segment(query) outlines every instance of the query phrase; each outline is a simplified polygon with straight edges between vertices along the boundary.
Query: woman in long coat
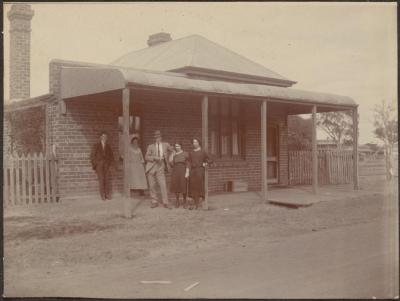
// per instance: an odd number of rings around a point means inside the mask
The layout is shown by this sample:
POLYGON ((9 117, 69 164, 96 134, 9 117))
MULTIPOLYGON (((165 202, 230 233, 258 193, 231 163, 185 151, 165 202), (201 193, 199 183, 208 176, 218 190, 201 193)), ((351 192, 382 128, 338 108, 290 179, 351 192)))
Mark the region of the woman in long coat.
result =
MULTIPOLYGON (((189 195, 193 198, 194 202, 194 207, 197 209, 199 206, 199 202, 200 198, 204 198, 204 190, 205 168, 211 161, 208 155, 205 151, 201 149, 201 144, 197 138, 192 139, 193 149, 189 154, 188 164, 189 172, 185 175, 189 177, 189 195)), ((193 204, 188 208, 193 210, 193 204)))
POLYGON ((172 169, 170 187, 170 191, 176 195, 176 208, 179 208, 180 202, 179 198, 181 193, 183 198, 182 202, 183 208, 187 209, 186 208, 187 186, 187 178, 185 177, 188 161, 188 156, 189 156, 187 152, 183 151, 182 144, 176 141, 175 146, 175 151, 171 155, 169 159, 171 166, 172 164, 172 169))
POLYGON ((140 149, 137 136, 133 136, 129 150, 128 164, 129 168, 129 177, 130 189, 141 193, 148 188, 147 181, 145 173, 144 164, 145 163, 141 149, 140 149))

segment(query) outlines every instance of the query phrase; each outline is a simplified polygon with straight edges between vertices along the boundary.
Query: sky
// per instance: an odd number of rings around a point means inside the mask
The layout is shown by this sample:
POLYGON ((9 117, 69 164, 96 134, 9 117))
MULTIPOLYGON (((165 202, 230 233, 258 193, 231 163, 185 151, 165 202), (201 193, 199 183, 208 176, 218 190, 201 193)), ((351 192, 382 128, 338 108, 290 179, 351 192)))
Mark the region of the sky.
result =
MULTIPOLYGON (((145 48, 148 36, 161 31, 170 33, 174 40, 193 34, 199 34, 252 60, 296 82, 293 88, 350 96, 359 104, 360 122, 360 143, 374 142, 372 108, 383 99, 397 102, 397 60, 396 3, 294 3, 256 2, 207 3, 171 2, 135 3, 31 3, 35 14, 32 20, 31 47, 31 97, 48 93, 48 65, 51 59, 62 59, 107 64, 130 51, 145 48)), ((11 4, 4 4, 4 98, 9 99, 9 44, 9 22, 6 15, 11 4)), ((317 139, 325 138, 320 131, 317 139)))

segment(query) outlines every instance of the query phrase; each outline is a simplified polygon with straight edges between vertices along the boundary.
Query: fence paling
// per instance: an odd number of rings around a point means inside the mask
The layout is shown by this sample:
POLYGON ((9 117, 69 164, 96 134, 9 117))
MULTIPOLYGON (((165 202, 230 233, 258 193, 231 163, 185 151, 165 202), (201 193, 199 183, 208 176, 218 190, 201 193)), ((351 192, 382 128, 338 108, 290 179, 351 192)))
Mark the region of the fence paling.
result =
POLYGON ((27 165, 28 171, 27 169, 28 175, 28 203, 32 203, 33 200, 32 195, 32 183, 33 185, 32 178, 32 166, 30 158, 30 156, 27 156, 27 165))
POLYGON ((51 197, 53 202, 56 202, 56 167, 56 162, 55 160, 53 161, 52 159, 52 163, 50 167, 51 171, 50 173, 51 179, 51 197))
POLYGON ((46 187, 45 196, 46 196, 45 199, 46 202, 51 202, 50 193, 50 189, 49 172, 49 159, 47 158, 45 158, 45 189, 46 187))
POLYGON ((297 152, 294 152, 293 155, 292 159, 292 163, 294 167, 293 178, 293 184, 296 184, 297 180, 297 165, 295 164, 294 163, 297 158, 297 152))
POLYGON ((44 167, 43 156, 41 153, 39 156, 39 165, 40 183, 40 194, 41 202, 43 202, 45 201, 44 192, 44 183, 45 185, 44 176, 44 167))
POLYGON ((12 203, 14 203, 15 198, 14 197, 14 165, 13 158, 11 157, 9 162, 10 166, 9 168, 10 176, 10 198, 9 202, 12 203))
POLYGON ((3 171, 3 199, 5 203, 6 204, 9 197, 9 193, 8 188, 9 184, 8 177, 8 169, 7 162, 4 162, 3 171))
MULTIPOLYGON (((295 164, 296 168, 295 181, 296 185, 297 184, 299 176, 299 168, 298 164, 295 164)), ((298 162, 299 158, 299 152, 294 153, 296 154, 295 159, 298 163, 299 161, 298 162)))
POLYGON ((32 158, 33 168, 32 170, 33 174, 32 178, 33 180, 33 185, 32 185, 34 197, 33 195, 33 203, 38 203, 38 199, 39 199, 38 195, 37 182, 38 181, 37 176, 37 166, 36 153, 34 153, 32 158))
MULTIPOLYGON (((297 164, 294 164, 295 168, 295 172, 293 181, 294 181, 295 184, 297 184, 298 171, 298 167, 297 164)), ((293 161, 292 159, 293 163, 297 160, 298 156, 298 152, 294 152, 294 157, 293 161)))
POLYGON ((22 179, 21 177, 22 194, 22 198, 21 202, 22 204, 26 203, 26 163, 25 156, 22 156, 21 161, 21 171, 22 179))
POLYGON ((333 182, 331 183, 336 184, 337 180, 337 176, 336 165, 337 160, 336 156, 336 152, 334 151, 333 150, 331 154, 332 156, 332 174, 333 182))
POLYGON ((334 160, 333 159, 334 165, 333 164, 334 177, 334 183, 332 184, 338 184, 338 159, 337 152, 335 151, 332 152, 333 156, 334 160))
POLYGON ((15 159, 15 163, 16 169, 15 168, 16 178, 16 185, 15 183, 16 191, 16 204, 20 204, 21 191, 20 186, 20 159, 18 157, 15 159))
POLYGON ((295 155, 296 155, 296 152, 293 152, 293 156, 289 156, 289 166, 294 166, 294 168, 290 169, 289 168, 289 172, 291 176, 291 184, 295 184, 296 170, 296 166, 293 164, 295 155))

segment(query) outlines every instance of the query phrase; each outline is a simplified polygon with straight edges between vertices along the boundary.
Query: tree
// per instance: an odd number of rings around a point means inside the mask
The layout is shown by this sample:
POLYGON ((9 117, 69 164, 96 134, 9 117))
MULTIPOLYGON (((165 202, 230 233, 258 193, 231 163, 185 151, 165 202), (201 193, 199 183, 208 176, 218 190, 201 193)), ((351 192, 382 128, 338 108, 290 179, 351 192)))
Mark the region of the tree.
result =
POLYGON ((8 123, 9 131, 10 152, 19 154, 38 153, 44 151, 45 137, 45 117, 44 109, 40 107, 32 108, 18 111, 6 112, 4 117, 6 122, 8 123))
POLYGON ((312 132, 312 119, 305 119, 299 116, 293 115, 288 117, 288 150, 303 150, 311 148, 312 132))
POLYGON ((393 167, 393 151, 395 143, 398 141, 398 129, 397 108, 396 104, 393 100, 390 104, 385 102, 387 101, 383 100, 379 104, 375 105, 374 110, 374 133, 377 138, 382 141, 384 145, 386 166, 386 176, 388 180, 392 179, 394 174, 393 167))
POLYGON ((323 130, 328 136, 331 139, 335 142, 338 148, 340 148, 344 145, 352 143, 353 139, 352 111, 341 111, 339 112, 333 112, 321 113, 317 115, 317 126, 323 130))

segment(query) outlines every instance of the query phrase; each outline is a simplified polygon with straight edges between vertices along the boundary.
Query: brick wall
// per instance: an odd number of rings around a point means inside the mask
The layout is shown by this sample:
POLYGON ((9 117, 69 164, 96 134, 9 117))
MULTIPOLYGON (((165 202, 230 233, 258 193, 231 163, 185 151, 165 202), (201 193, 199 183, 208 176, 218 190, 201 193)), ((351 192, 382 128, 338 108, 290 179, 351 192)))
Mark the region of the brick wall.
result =
MULTIPOLYGON (((99 134, 101 130, 106 130, 109 134, 109 141, 112 147, 114 154, 118 154, 118 131, 117 122, 119 106, 120 106, 121 93, 103 94, 95 98, 90 96, 68 101, 65 115, 58 113, 56 117, 57 121, 53 127, 53 137, 52 142, 55 146, 57 158, 59 159, 59 172, 58 176, 59 190, 61 197, 76 195, 93 194, 97 192, 97 177, 90 164, 90 153, 93 145, 99 141, 99 134)), ((120 164, 118 170, 112 169, 113 180, 112 183, 113 191, 120 191, 122 183, 122 170, 120 164)))
POLYGON ((3 118, 2 139, 3 151, 3 157, 4 159, 6 155, 11 153, 11 141, 10 137, 11 133, 11 129, 9 123, 4 113, 3 118))

